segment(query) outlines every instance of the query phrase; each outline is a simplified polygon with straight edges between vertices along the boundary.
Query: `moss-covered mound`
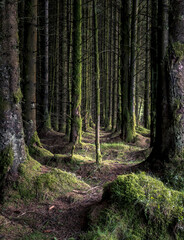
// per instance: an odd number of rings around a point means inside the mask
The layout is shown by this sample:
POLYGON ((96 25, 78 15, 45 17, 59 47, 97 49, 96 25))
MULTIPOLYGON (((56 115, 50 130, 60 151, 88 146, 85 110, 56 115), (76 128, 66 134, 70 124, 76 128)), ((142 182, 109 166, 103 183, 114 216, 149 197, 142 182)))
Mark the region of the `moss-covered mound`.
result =
POLYGON ((99 212, 97 211, 103 207, 98 206, 96 210, 94 208, 91 214, 91 229, 82 239, 90 240, 92 239, 120 240, 124 239, 129 240, 166 240, 175 239, 180 240, 184 239, 184 194, 180 192, 172 190, 166 187, 162 182, 143 173, 138 174, 132 174, 119 176, 115 181, 106 185, 104 189, 103 200, 101 206, 106 202, 105 207, 101 213, 95 216, 94 212, 99 212))
POLYGON ((40 200, 45 199, 53 199, 59 196, 63 196, 67 193, 75 189, 80 190, 89 189, 89 186, 85 183, 77 178, 74 174, 70 173, 54 168, 50 168, 42 165, 30 157, 28 157, 27 161, 20 165, 19 171, 20 175, 18 180, 8 192, 8 197, 10 202, 12 200, 14 201, 18 199, 29 200, 36 198, 40 200))

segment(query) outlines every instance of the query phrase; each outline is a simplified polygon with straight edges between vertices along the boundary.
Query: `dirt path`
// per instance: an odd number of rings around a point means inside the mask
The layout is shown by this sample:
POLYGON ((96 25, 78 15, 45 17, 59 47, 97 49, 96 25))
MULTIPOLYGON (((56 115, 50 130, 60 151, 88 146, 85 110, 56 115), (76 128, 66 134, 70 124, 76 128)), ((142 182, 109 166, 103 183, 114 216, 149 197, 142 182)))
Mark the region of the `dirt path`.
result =
MULTIPOLYGON (((131 166, 135 165, 134 161, 140 158, 144 160, 145 156, 143 148, 148 147, 147 139, 141 136, 140 139, 141 144, 141 149, 134 149, 134 146, 126 146, 122 145, 125 149, 121 149, 121 145, 112 145, 112 148, 104 149, 102 147, 102 152, 106 152, 103 156, 104 163, 102 167, 97 167, 94 161, 81 164, 79 168, 74 172, 82 179, 88 183, 92 187, 87 191, 79 191, 75 190, 69 193, 65 197, 61 197, 54 201, 46 201, 43 203, 32 202, 29 206, 23 206, 16 208, 9 208, 4 210, 3 214, 5 218, 9 219, 9 224, 19 224, 32 231, 36 231, 55 237, 49 237, 44 239, 49 239, 66 240, 72 237, 75 239, 80 239, 79 237, 82 232, 86 230, 87 222, 87 213, 92 205, 96 204, 100 201, 102 196, 103 184, 114 179, 119 175, 131 170, 131 166), (121 151, 123 155, 118 156, 119 151, 121 151), (125 161, 121 162, 121 158, 125 161)), ((67 141, 62 134, 55 134, 55 132, 49 132, 42 140, 46 148, 56 154, 61 153, 65 153, 70 150, 71 145, 67 145, 67 141)), ((103 131, 101 133, 101 142, 114 142, 120 140, 115 135, 114 140, 111 134, 103 131)), ((90 144, 94 142, 94 133, 90 131, 88 135, 84 136, 83 141, 90 144)), ((11 234, 6 234, 2 239, 6 240, 19 239, 11 234)), ((93 152, 86 152, 87 155, 91 153, 93 152)))

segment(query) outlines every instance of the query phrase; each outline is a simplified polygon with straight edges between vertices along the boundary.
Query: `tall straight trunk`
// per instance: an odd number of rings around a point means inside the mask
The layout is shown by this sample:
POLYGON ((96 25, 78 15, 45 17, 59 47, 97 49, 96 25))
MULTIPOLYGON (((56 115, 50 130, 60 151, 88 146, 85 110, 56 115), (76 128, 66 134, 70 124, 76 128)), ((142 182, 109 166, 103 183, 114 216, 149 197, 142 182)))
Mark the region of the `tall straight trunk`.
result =
POLYGON ((45 41, 44 44, 44 50, 45 48, 44 55, 45 53, 44 62, 44 80, 43 84, 44 92, 43 107, 43 111, 44 117, 43 115, 44 124, 43 122, 44 128, 46 130, 51 128, 51 119, 49 113, 49 0, 45 0, 45 22, 44 31, 45 29, 44 36, 45 41))
POLYGON ((24 103, 23 105, 24 119, 25 141, 27 145, 29 145, 33 142, 36 132, 36 71, 37 49, 37 0, 29 0, 25 2, 25 13, 26 19, 25 17, 24 38, 24 66, 23 70, 24 76, 24 84, 23 82, 24 88, 23 94, 24 96, 24 103))
POLYGON ((109 24, 109 50, 108 67, 108 72, 109 70, 108 74, 109 90, 108 89, 109 93, 109 105, 108 120, 108 124, 107 129, 111 129, 112 125, 112 82, 113 78, 112 71, 112 40, 113 35, 112 32, 113 12, 112 1, 110 1, 109 13, 110 17, 109 24))
MULTIPOLYGON (((109 102, 109 43, 108 45, 106 43, 106 55, 105 57, 106 61, 105 66, 106 64, 105 72, 106 70, 106 78, 105 95, 105 101, 106 99, 105 104, 105 128, 108 129, 109 127, 109 107, 110 103, 109 102)), ((109 1, 107 1, 106 6, 106 15, 107 17, 105 26, 106 32, 106 42, 109 36, 109 24, 107 20, 109 15, 109 10, 108 12, 109 6, 109 1)))
MULTIPOLYGON (((184 5, 183 1, 171 1, 171 8, 170 25, 169 37, 168 34, 168 22, 169 4, 168 0, 163 0, 158 2, 159 12, 159 30, 158 34, 159 44, 159 69, 158 76, 159 74, 157 101, 157 109, 156 140, 152 152, 147 161, 150 161, 152 167, 154 166, 159 168, 164 167, 165 169, 170 162, 173 166, 176 169, 178 164, 183 163, 184 135, 184 94, 184 85, 183 81, 184 75, 184 43, 184 20, 183 16, 184 10, 184 5)), ((169 171, 171 171, 171 167, 169 167, 169 171)))
POLYGON ((61 93, 60 103, 61 106, 60 111, 60 116, 59 129, 60 131, 65 133, 66 129, 66 111, 67 93, 67 81, 66 83, 67 77, 66 70, 67 68, 66 63, 67 47, 66 43, 67 33, 67 27, 66 23, 67 13, 67 4, 66 0, 62 0, 60 6, 61 21, 60 36, 60 79, 60 89, 61 93))
MULTIPOLYGON (((89 10, 88 6, 87 6, 85 10, 86 19, 85 30, 85 55, 85 63, 86 61, 85 68, 85 76, 83 76, 85 86, 84 93, 84 127, 85 132, 89 127, 89 117, 90 113, 89 104, 89 90, 90 92, 89 85, 89 70, 88 72, 89 66, 89 60, 90 56, 89 49, 89 17, 88 19, 89 14, 89 10)), ((89 6, 89 3, 87 3, 88 4, 89 6)))
POLYGON ((99 164, 101 163, 101 159, 100 144, 100 81, 100 71, 99 62, 98 43, 98 27, 96 9, 96 5, 95 0, 93 0, 93 28, 94 46, 94 52, 95 72, 94 70, 95 78, 95 84, 96 102, 96 122, 95 120, 96 126, 96 163, 99 164))
POLYGON ((114 45, 113 62, 113 80, 112 97, 112 101, 113 99, 112 105, 113 103, 112 112, 112 131, 114 131, 116 130, 117 118, 117 87, 118 65, 118 60, 117 55, 118 57, 116 50, 118 48, 117 43, 117 38, 118 40, 117 33, 117 20, 118 22, 117 15, 117 9, 116 5, 117 3, 115 0, 114 11, 114 15, 113 32, 113 39, 114 45))
POLYGON ((136 67, 136 32, 137 20, 137 16, 136 18, 137 12, 138 0, 134 0, 132 6, 132 13, 131 32, 131 54, 130 73, 129 92, 129 104, 130 120, 129 137, 129 141, 132 141, 135 135, 135 85, 136 67))
POLYGON ((67 98, 66 115, 66 134, 69 138, 71 130, 71 73, 70 75, 71 71, 70 65, 71 59, 71 51, 72 33, 71 15, 71 0, 70 0, 68 1, 67 2, 67 98))
POLYGON ((130 0, 126 1, 122 0, 122 8, 121 23, 122 27, 121 32, 121 94, 122 102, 121 100, 122 108, 122 113, 121 132, 121 136, 122 140, 127 141, 131 141, 133 137, 131 121, 128 105, 128 89, 129 69, 129 64, 130 46, 129 48, 130 42, 130 12, 131 2, 130 0))
POLYGON ((118 67, 117 85, 117 96, 118 94, 117 99, 117 119, 116 130, 118 133, 121 129, 121 77, 120 79, 121 74, 120 67, 121 63, 120 46, 120 28, 121 14, 118 14, 118 34, 117 32, 118 36, 118 64, 117 69, 118 67))
POLYGON ((82 142, 81 141, 82 128, 81 109, 81 84, 82 80, 81 71, 81 54, 82 56, 81 47, 81 41, 82 43, 81 34, 81 21, 82 15, 81 0, 74 0, 73 5, 73 30, 74 28, 73 35, 73 69, 72 90, 72 117, 71 140, 74 144, 82 142))
POLYGON ((1 34, 0 39, 1 52, 0 63, 0 127, 0 189, 1 193, 0 196, 2 199, 2 190, 4 186, 4 181, 8 173, 10 173, 14 175, 18 175, 18 168, 20 163, 24 162, 26 157, 24 139, 22 119, 21 112, 21 102, 20 77, 19 61, 18 42, 18 34, 17 12, 18 12, 17 5, 17 1, 11 2, 13 1, 5 1, 1 2, 0 13, 0 30, 1 34))
POLYGON ((158 51, 157 47, 158 41, 157 36, 158 38, 157 24, 158 8, 158 4, 157 0, 152 0, 151 11, 151 53, 150 51, 151 55, 151 124, 150 128, 151 132, 151 142, 150 144, 152 148, 155 142, 156 128, 156 104, 157 94, 158 74, 158 51))
POLYGON ((137 46, 136 63, 136 79, 135 96, 135 113, 136 121, 136 125, 139 125, 139 100, 140 102, 139 95, 139 87, 140 75, 139 70, 140 72, 141 63, 140 65, 141 61, 140 57, 141 51, 140 49, 141 45, 141 16, 139 12, 138 14, 137 31, 137 46))
POLYGON ((106 65, 107 67, 106 62, 106 50, 105 52, 106 48, 106 9, 107 1, 104 1, 104 5, 103 6, 104 10, 103 17, 103 26, 102 37, 102 41, 103 47, 102 47, 104 52, 103 55, 103 72, 102 89, 102 100, 103 104, 102 105, 103 111, 102 118, 103 126, 105 126, 106 118, 106 65))
POLYGON ((148 35, 149 31, 149 0, 147 0, 146 15, 146 33, 147 31, 146 38, 146 45, 145 64, 145 82, 144 99, 144 126, 145 128, 149 128, 149 96, 149 64, 149 39, 148 35))
POLYGON ((60 109, 60 96, 59 79, 60 70, 59 67, 59 61, 60 53, 59 55, 60 43, 60 36, 59 32, 60 26, 60 0, 57 0, 56 3, 56 37, 56 67, 55 65, 56 71, 56 76, 55 93, 55 111, 54 126, 56 131, 60 130, 59 129, 60 109))

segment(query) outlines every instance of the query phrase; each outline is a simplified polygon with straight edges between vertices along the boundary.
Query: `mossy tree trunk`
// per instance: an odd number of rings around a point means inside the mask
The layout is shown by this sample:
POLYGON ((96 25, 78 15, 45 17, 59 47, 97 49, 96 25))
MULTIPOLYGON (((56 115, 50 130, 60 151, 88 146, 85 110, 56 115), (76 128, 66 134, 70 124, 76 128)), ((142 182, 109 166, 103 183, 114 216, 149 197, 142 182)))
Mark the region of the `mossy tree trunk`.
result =
POLYGON ((117 117, 116 132, 120 132, 121 130, 121 77, 120 79, 121 74, 120 67, 121 63, 120 44, 120 28, 121 14, 118 14, 118 34, 117 32, 118 36, 118 64, 117 85, 117 96, 118 94, 117 99, 117 117))
POLYGON ((121 96, 122 102, 121 100, 122 111, 121 132, 121 136, 122 140, 127 141, 127 142, 132 140, 133 136, 132 132, 130 115, 128 105, 129 96, 128 91, 129 70, 129 66, 130 46, 130 12, 131 2, 130 0, 126 1, 122 0, 122 8, 121 27, 122 25, 121 34, 121 96))
POLYGON ((135 85, 136 67, 136 35, 137 17, 137 12, 138 0, 134 0, 132 6, 132 11, 131 30, 131 51, 130 74, 130 80, 128 85, 129 91, 129 101, 128 99, 129 107, 129 113, 130 117, 129 122, 128 136, 129 136, 127 140, 130 141, 132 141, 135 135, 135 93, 135 85))
POLYGON ((113 6, 112 1, 110 1, 109 6, 109 18, 110 16, 109 23, 109 49, 108 66, 108 86, 109 88, 108 93, 109 101, 108 117, 108 121, 107 130, 111 130, 112 126, 112 87, 113 73, 112 69, 113 63, 112 64, 113 56, 112 51, 113 33, 113 6))
POLYGON ((117 85, 118 79, 117 81, 118 71, 118 59, 117 48, 118 50, 117 42, 118 38, 117 35, 118 29, 117 31, 117 26, 118 18, 117 20, 118 15, 117 6, 117 1, 115 1, 113 11, 113 41, 114 45, 113 54, 113 80, 112 97, 113 102, 112 105, 112 129, 113 133, 116 129, 117 119, 117 85))
POLYGON ((96 163, 99 164, 101 163, 101 159, 100 142, 100 72, 99 61, 98 42, 98 25, 97 20, 96 5, 95 0, 93 0, 93 28, 94 46, 94 61, 95 65, 94 67, 95 81, 95 85, 96 103, 96 122, 95 120, 96 126, 96 163))
POLYGON ((24 36, 24 59, 23 72, 24 76, 23 89, 23 94, 24 98, 23 105, 23 112, 25 136, 25 141, 28 146, 34 142, 36 141, 35 134, 37 137, 36 128, 36 70, 37 48, 37 0, 29 0, 25 2, 25 13, 26 19, 25 17, 24 36))
MULTIPOLYGON (((106 77, 105 94, 105 128, 108 129, 109 127, 109 104, 110 106, 109 101, 109 45, 106 44, 106 47, 105 52, 106 50, 105 58, 106 60, 105 65, 106 77)), ((107 0, 105 12, 107 17, 106 18, 105 26, 106 32, 106 39, 108 38, 109 34, 109 24, 107 20, 109 15, 109 9, 108 11, 109 5, 109 1, 107 0)))
POLYGON ((139 95, 139 89, 140 73, 139 73, 141 66, 141 61, 140 57, 141 51, 140 49, 141 45, 141 37, 142 39, 141 32, 141 18, 140 11, 140 7, 139 5, 138 12, 137 29, 137 41, 136 46, 137 46, 136 63, 136 79, 135 96, 135 113, 136 121, 136 125, 139 125, 139 100, 140 102, 139 95))
POLYGON ((54 128, 57 132, 59 130, 59 126, 60 112, 60 90, 59 85, 60 81, 59 76, 60 72, 59 65, 59 60, 60 55, 59 51, 60 47, 60 31, 59 33, 60 27, 60 0, 57 0, 56 3, 56 51, 56 67, 55 65, 56 71, 56 76, 55 93, 55 113, 54 124, 54 128))
POLYGON ((81 94, 82 72, 81 64, 82 66, 81 60, 82 56, 81 45, 82 41, 81 34, 81 23, 82 13, 81 0, 74 0, 73 5, 73 69, 72 90, 72 117, 71 136, 70 141, 76 144, 81 142, 82 127, 81 110, 81 94))
POLYGON ((150 145, 152 148, 155 142, 156 128, 156 105, 157 93, 158 73, 158 50, 157 46, 158 42, 157 36, 158 38, 157 24, 158 8, 158 4, 157 0, 152 0, 151 5, 151 49, 150 54, 151 52, 151 121, 150 125, 151 135, 151 141, 150 145))
POLYGON ((172 12, 170 18, 170 30, 168 35, 169 8, 169 4, 168 0, 162 0, 159 4, 159 33, 158 31, 160 41, 158 53, 159 53, 159 68, 158 75, 159 79, 158 83, 157 106, 157 116, 156 135, 156 139, 152 153, 147 160, 154 166, 161 167, 162 165, 165 169, 167 163, 173 163, 173 166, 176 167, 176 161, 183 161, 184 137, 184 81, 183 83, 184 75, 184 20, 183 16, 184 12, 184 5, 183 1, 176 0, 171 2, 171 8, 172 12))
POLYGON ((60 16, 61 14, 60 22, 61 20, 60 26, 61 24, 60 31, 60 90, 61 94, 60 99, 60 106, 61 104, 60 112, 59 131, 65 133, 66 131, 66 121, 67 95, 67 74, 66 70, 67 68, 66 64, 67 50, 67 42, 66 44, 67 38, 67 21, 66 23, 67 15, 67 4, 66 0, 62 0, 60 6, 60 16))
POLYGON ((71 0, 70 0, 68 1, 67 2, 67 97, 66 114, 66 134, 69 138, 71 130, 71 63, 70 65, 71 59, 71 50, 72 34, 71 11, 72 8, 71 4, 71 0))
POLYGON ((18 34, 17 12, 18 12, 17 5, 17 1, 12 1, 6 0, 1 2, 0 11, 0 47, 1 51, 0 62, 0 126, 0 188, 2 189, 4 180, 8 172, 10 172, 15 175, 19 174, 18 173, 18 167, 20 163, 24 162, 26 157, 24 139, 22 119, 21 112, 21 98, 19 98, 20 94, 20 74, 19 63, 18 40, 18 34))
POLYGON ((45 0, 45 17, 44 36, 44 74, 44 79, 43 86, 44 90, 43 109, 43 126, 45 130, 47 130, 51 128, 51 117, 49 113, 49 0, 45 0))
MULTIPOLYGON (((145 81, 144 98, 144 127, 148 129, 150 124, 149 123, 149 88, 150 84, 149 79, 149 36, 150 35, 146 34, 146 43, 145 60, 145 81)), ((146 32, 149 33, 149 0, 147 0, 146 7, 146 32)))

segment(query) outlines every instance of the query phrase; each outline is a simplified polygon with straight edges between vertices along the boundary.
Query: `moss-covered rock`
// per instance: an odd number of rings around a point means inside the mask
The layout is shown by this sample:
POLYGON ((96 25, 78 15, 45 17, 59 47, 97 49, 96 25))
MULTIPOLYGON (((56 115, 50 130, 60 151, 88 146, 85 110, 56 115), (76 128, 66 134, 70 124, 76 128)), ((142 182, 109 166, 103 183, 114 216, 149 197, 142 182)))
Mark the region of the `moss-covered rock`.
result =
POLYGON ((82 236, 82 239, 104 239, 108 239, 118 240, 123 239, 134 240, 144 240, 148 239, 155 240, 166 240, 175 239, 180 240, 184 239, 184 194, 178 191, 171 190, 165 186, 162 182, 143 173, 138 174, 132 174, 120 176, 113 182, 106 185, 104 191, 102 205, 105 201, 108 204, 98 216, 97 220, 93 221, 92 218, 91 230, 86 235, 82 236))
POLYGON ((53 199, 59 196, 63 196, 67 193, 75 189, 80 190, 87 189, 90 187, 82 181, 77 178, 74 174, 65 172, 58 169, 52 168, 47 167, 42 165, 33 159, 29 156, 26 162, 20 165, 19 172, 20 176, 18 180, 13 186, 13 188, 8 191, 6 196, 7 202, 15 202, 21 199, 27 201, 34 199, 42 200, 47 199, 53 199))

